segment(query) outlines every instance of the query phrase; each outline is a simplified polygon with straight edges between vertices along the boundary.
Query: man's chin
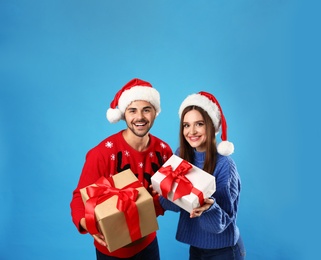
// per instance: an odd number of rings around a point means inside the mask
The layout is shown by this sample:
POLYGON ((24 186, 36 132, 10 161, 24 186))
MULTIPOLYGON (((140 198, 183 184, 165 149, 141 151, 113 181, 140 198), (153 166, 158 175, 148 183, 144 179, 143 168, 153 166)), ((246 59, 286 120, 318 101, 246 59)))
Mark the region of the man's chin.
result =
POLYGON ((148 134, 148 130, 147 132, 142 132, 144 133, 139 132, 135 132, 134 134, 139 137, 143 137, 147 135, 148 134))
POLYGON ((147 135, 149 131, 149 129, 147 130, 148 129, 140 130, 135 129, 131 131, 134 132, 132 133, 138 137, 143 137, 147 135))

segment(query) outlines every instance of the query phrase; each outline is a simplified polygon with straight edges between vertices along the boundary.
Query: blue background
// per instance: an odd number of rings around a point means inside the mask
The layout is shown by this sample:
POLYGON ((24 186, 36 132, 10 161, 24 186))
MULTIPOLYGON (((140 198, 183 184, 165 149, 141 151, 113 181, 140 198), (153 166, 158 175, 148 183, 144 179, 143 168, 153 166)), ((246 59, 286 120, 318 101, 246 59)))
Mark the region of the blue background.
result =
MULTIPOLYGON (((0 0, 0 201, 1 205, 0 224, 0 259, 95 259, 91 236, 78 234, 71 220, 69 204, 88 150, 106 137, 125 127, 124 122, 109 124, 104 115, 116 91, 135 76, 148 81, 161 93, 162 110, 151 132, 165 140, 176 150, 178 142, 178 109, 181 101, 189 94, 202 90, 213 92, 220 102, 228 123, 228 136, 236 148, 233 158, 237 164, 243 186, 238 218, 238 223, 246 246, 248 259, 313 259, 314 253, 319 251, 320 217, 318 206, 320 171, 318 166, 319 124, 318 108, 320 80, 320 5, 311 1, 285 0, 246 0, 242 1, 204 0, 164 1, 58 0, 0 0)), ((160 229, 158 233, 162 259, 187 259, 189 247, 174 240, 178 214, 169 213, 159 219, 160 229)))

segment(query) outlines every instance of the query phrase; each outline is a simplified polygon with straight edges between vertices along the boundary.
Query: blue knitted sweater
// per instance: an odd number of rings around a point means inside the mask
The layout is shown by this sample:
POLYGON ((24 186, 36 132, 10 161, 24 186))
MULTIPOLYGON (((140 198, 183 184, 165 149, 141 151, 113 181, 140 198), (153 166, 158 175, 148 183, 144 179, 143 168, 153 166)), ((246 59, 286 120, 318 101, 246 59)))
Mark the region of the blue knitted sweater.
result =
MULTIPOLYGON (((235 164, 231 157, 226 156, 222 156, 218 154, 216 166, 213 174, 216 179, 216 190, 212 196, 215 200, 215 203, 199 217, 194 218, 190 218, 190 214, 162 196, 160 196, 160 200, 162 207, 166 210, 180 212, 179 222, 177 228, 176 239, 181 242, 197 247, 207 249, 217 249, 235 245, 239 237, 239 230, 236 224, 238 206, 241 184, 239 175, 235 164)), ((205 157, 205 152, 199 152, 195 151, 195 158, 192 164, 202 169, 205 157)))

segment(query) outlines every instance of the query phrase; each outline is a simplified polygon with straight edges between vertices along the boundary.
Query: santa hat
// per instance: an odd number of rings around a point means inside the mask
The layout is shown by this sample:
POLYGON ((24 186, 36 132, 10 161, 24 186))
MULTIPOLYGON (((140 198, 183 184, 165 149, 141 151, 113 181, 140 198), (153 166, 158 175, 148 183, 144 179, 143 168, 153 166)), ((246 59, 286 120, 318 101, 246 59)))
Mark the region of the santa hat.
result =
POLYGON ((114 123, 118 122, 121 119, 123 119, 125 110, 130 103, 137 100, 142 100, 150 102, 154 107, 156 111, 156 116, 161 112, 160 103, 160 96, 158 91, 152 87, 152 85, 148 82, 135 78, 130 81, 121 89, 117 92, 106 113, 106 116, 109 122, 114 123))
POLYGON ((221 141, 217 147, 218 153, 222 155, 227 156, 234 152, 234 146, 232 142, 227 141, 227 126, 225 118, 223 112, 219 103, 213 95, 207 92, 201 91, 201 92, 187 96, 185 100, 182 103, 179 109, 179 117, 181 118, 182 113, 185 108, 189 106, 196 106, 200 107, 206 111, 212 120, 217 135, 221 127, 221 135, 222 143, 221 141))

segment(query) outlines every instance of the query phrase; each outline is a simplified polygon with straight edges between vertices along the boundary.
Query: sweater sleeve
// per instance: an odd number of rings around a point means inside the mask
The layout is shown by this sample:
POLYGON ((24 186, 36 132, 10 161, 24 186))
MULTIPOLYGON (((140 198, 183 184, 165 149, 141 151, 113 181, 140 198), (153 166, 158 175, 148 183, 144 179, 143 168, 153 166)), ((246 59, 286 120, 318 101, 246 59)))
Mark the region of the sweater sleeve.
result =
POLYGON ((159 198, 159 196, 158 195, 154 195, 153 198, 154 205, 156 214, 156 216, 163 215, 164 215, 165 210, 160 203, 159 198))
POLYGON ((102 177, 105 168, 103 159, 101 153, 96 149, 92 149, 87 153, 85 162, 76 188, 73 192, 72 200, 70 204, 72 220, 79 232, 83 234, 87 233, 87 231, 83 229, 80 225, 80 220, 85 217, 85 209, 80 192, 80 189, 92 184, 98 180, 101 175, 102 177))
POLYGON ((179 212, 180 211, 180 207, 175 204, 167 199, 160 195, 159 198, 159 199, 161 206, 165 209, 163 210, 168 210, 176 212, 179 212))
POLYGON ((236 219, 238 204, 240 189, 240 182, 236 167, 234 163, 231 159, 226 158, 223 163, 217 165, 217 170, 219 171, 217 175, 217 189, 213 196, 215 199, 215 203, 206 211, 202 214, 200 224, 202 228, 210 232, 217 233, 221 233, 236 219))

